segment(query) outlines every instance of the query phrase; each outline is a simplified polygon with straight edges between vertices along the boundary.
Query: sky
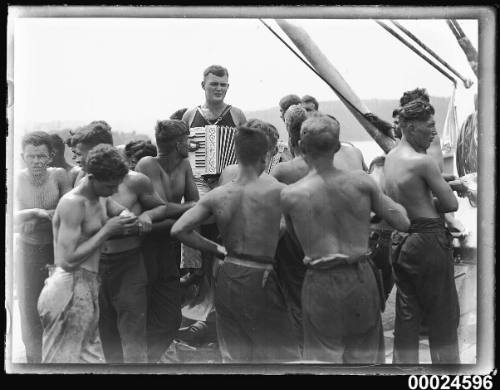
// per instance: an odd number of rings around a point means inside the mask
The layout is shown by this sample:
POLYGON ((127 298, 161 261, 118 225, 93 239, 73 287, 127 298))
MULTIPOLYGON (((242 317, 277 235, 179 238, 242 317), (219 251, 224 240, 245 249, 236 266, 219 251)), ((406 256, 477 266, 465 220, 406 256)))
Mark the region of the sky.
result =
MULTIPOLYGON (((178 108, 195 106, 203 102, 204 95, 200 85, 204 68, 212 64, 221 64, 229 70, 229 89, 225 100, 247 112, 276 106, 281 97, 290 93, 314 95, 319 101, 336 100, 334 92, 302 63, 256 19, 195 19, 65 18, 14 19, 14 113, 16 130, 26 123, 57 120, 91 121, 97 119, 124 122, 137 126, 153 127, 156 120, 166 118, 178 108)), ((399 98, 404 90, 425 86, 431 96, 451 96, 452 83, 370 19, 297 19, 292 22, 303 27, 361 99, 378 98, 399 98)), ((444 20, 399 20, 411 31, 459 72, 476 83, 469 92, 476 90, 477 81, 454 37, 444 20)), ((474 20, 458 20, 461 26, 477 49, 478 22, 474 20)), ((266 19, 281 36, 286 36, 271 19, 266 19)))

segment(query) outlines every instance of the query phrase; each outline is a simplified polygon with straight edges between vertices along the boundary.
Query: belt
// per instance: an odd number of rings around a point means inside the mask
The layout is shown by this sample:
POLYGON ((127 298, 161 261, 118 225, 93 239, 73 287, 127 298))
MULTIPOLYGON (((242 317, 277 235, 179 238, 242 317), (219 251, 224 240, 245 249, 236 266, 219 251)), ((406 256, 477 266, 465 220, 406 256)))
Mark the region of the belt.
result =
POLYGON ((268 278, 269 274, 274 268, 273 264, 265 264, 261 262, 258 262, 250 260, 242 259, 234 257, 227 255, 223 263, 229 263, 249 268, 265 270, 264 271, 262 282, 262 287, 264 287, 268 278))
POLYGON ((387 240, 391 239, 391 238, 393 231, 391 230, 381 230, 375 229, 377 230, 373 230, 370 232, 370 236, 369 238, 373 240, 383 239, 387 240))
POLYGON ((354 265, 359 263, 368 259, 369 253, 356 256, 349 256, 341 254, 334 254, 330 256, 324 256, 316 259, 312 259, 306 256, 304 259, 304 263, 308 269, 316 270, 319 269, 330 269, 342 266, 349 265, 354 265))

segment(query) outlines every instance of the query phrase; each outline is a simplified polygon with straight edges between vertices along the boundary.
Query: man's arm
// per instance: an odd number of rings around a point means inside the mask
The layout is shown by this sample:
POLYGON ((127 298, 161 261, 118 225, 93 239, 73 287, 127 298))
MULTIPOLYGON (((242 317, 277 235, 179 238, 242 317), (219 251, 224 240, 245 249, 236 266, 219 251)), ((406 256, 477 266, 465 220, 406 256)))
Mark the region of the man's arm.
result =
POLYGON ((71 180, 69 173, 65 169, 61 168, 56 168, 55 175, 57 181, 60 194, 60 198, 61 197, 72 189, 71 180))
MULTIPOLYGON (((282 215, 282 219, 281 223, 285 222, 284 223, 286 228, 293 240, 297 242, 300 247, 301 244, 297 237, 290 214, 290 211, 293 203, 291 199, 292 197, 288 190, 284 187, 285 188, 281 191, 280 198, 280 204, 282 215)), ((280 225, 280 238, 284 232, 281 231, 282 227, 280 225)))
POLYGON ((171 235, 190 247, 215 254, 219 256, 224 256, 227 254, 225 248, 212 241, 207 239, 194 230, 199 226, 208 218, 212 215, 210 203, 211 194, 209 193, 202 198, 194 207, 186 212, 173 226, 171 230, 171 235))
POLYGON ((190 128, 193 119, 194 117, 194 113, 196 112, 196 108, 192 108, 194 109, 187 110, 183 116, 182 119, 183 123, 184 121, 190 128))
POLYGON ((444 179, 434 159, 429 156, 425 156, 422 160, 421 172, 424 179, 435 198, 434 203, 437 211, 441 213, 446 213, 456 211, 458 208, 458 201, 454 194, 449 184, 444 179))
POLYGON ((108 198, 105 198, 107 215, 110 217, 119 216, 122 211, 127 210, 127 208, 123 206, 110 197, 106 197, 108 198))
POLYGON ((130 226, 128 218, 115 217, 108 220, 104 226, 96 233, 87 240, 79 243, 82 236, 82 225, 85 215, 85 207, 83 202, 69 198, 62 198, 58 206, 57 211, 60 219, 55 240, 55 249, 56 259, 60 261, 59 265, 64 269, 70 271, 79 265, 95 252, 99 250, 101 245, 113 234, 122 234, 124 230, 130 226))
POLYGON ((436 135, 433 140, 427 151, 427 155, 429 155, 434 161, 437 165, 438 168, 440 172, 442 172, 444 168, 444 159, 441 147, 439 135, 436 135))
POLYGON ((195 202, 199 200, 199 192, 195 182, 191 166, 188 159, 185 159, 184 162, 186 165, 185 186, 184 197, 185 202, 195 201, 195 202))
POLYGON ((409 230, 410 222, 406 210, 403 206, 393 200, 382 192, 382 191, 375 181, 367 175, 366 176, 371 199, 372 211, 374 211, 378 217, 383 219, 390 225, 398 231, 405 232, 409 230))

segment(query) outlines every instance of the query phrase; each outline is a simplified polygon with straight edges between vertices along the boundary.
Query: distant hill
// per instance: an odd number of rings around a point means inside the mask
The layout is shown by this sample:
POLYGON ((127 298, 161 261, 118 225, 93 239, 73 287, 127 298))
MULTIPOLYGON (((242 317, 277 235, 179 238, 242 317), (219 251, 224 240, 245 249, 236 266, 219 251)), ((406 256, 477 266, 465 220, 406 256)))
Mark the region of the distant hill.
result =
MULTIPOLYGON (((371 138, 363 127, 359 123, 341 101, 324 101, 319 103, 319 109, 321 112, 335 116, 339 121, 341 125, 341 139, 348 141, 369 141, 371 138)), ((287 140, 288 138, 284 124, 279 115, 279 107, 263 110, 246 112, 245 114, 248 119, 253 118, 257 118, 275 125, 280 133, 282 139, 287 140)), ((394 109, 399 106, 399 100, 372 99, 363 101, 370 110, 381 118, 392 123, 392 113, 394 109)), ((435 117, 436 125, 439 133, 441 134, 446 116, 448 106, 449 98, 445 97, 434 97, 430 99, 436 111, 435 117)))
MULTIPOLYGON (((322 101, 319 105, 319 111, 336 116, 341 125, 341 139, 348 141, 367 141, 371 140, 370 136, 347 109, 341 101, 322 101)), ((115 145, 125 143, 132 139, 149 138, 154 141, 154 126, 157 118, 149 118, 145 119, 135 118, 132 122, 122 119, 105 118, 113 129, 115 145)), ((59 133, 64 137, 70 130, 85 124, 81 121, 54 120, 49 122, 31 123, 24 128, 25 132, 36 130, 42 130, 50 133, 55 132, 59 133)), ((245 112, 247 119, 256 118, 269 122, 276 126, 283 140, 288 139, 284 124, 280 118, 278 106, 263 110, 245 112)), ((374 113, 383 119, 392 122, 392 112, 400 103, 396 100, 376 99, 364 100, 367 107, 374 113)), ((445 97, 432 97, 431 102, 436 110, 435 118, 437 130, 441 133, 446 115, 449 98, 445 97)))

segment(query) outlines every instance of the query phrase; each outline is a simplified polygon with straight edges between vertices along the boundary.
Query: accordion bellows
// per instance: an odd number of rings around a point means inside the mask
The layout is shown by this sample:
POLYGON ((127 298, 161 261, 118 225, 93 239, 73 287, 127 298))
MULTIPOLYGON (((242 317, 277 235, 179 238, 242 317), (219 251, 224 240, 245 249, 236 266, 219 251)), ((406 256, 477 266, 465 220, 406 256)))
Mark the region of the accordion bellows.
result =
POLYGON ((197 127, 191 128, 189 137, 191 146, 189 156, 192 169, 195 176, 210 175, 220 174, 225 167, 237 163, 234 144, 234 139, 237 128, 233 127, 210 125, 203 127, 197 127))

